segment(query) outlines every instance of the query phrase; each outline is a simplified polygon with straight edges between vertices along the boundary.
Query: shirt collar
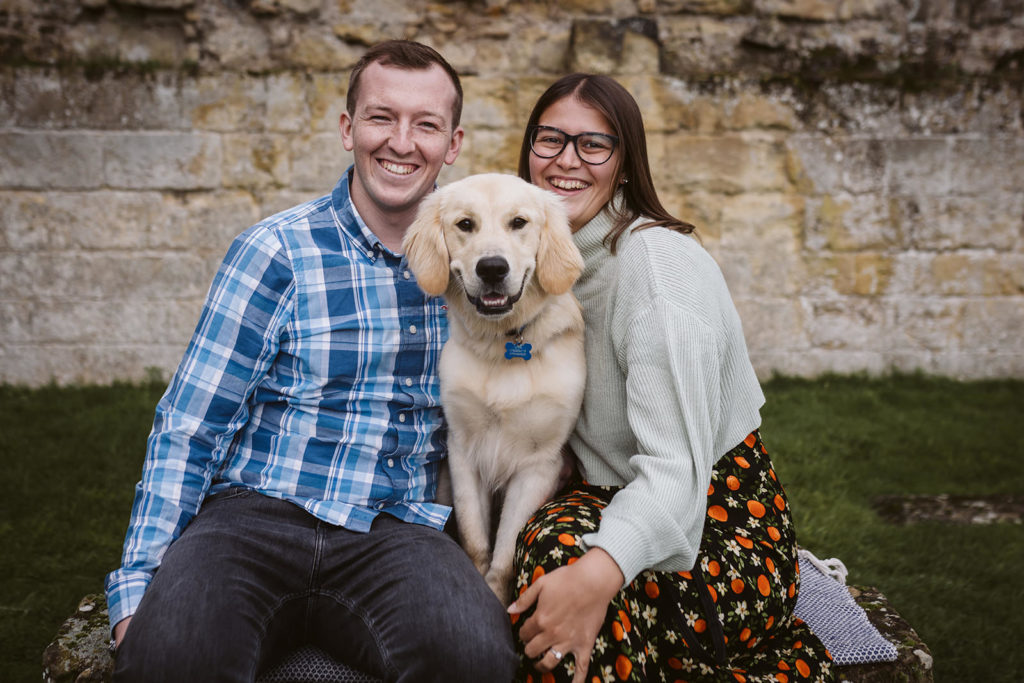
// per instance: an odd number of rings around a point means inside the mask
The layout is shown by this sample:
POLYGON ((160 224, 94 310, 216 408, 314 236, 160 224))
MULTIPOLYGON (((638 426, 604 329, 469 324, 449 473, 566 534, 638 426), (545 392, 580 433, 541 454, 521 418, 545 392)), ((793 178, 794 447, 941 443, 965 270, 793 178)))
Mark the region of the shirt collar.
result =
POLYGON ((350 181, 355 168, 353 164, 346 171, 333 189, 331 196, 331 202, 340 231, 346 236, 372 261, 387 251, 386 247, 381 243, 379 239, 368 227, 358 212, 352 201, 350 191, 350 181))

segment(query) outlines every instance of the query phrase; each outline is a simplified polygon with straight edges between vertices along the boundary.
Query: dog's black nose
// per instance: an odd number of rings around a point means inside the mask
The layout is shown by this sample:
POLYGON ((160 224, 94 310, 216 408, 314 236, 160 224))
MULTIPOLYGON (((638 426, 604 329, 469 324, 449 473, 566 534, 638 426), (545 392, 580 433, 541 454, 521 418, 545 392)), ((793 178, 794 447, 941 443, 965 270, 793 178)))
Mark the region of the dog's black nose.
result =
POLYGON ((500 283, 508 274, 510 269, 508 263, 505 258, 498 256, 493 256, 480 259, 477 263, 475 269, 476 274, 483 282, 493 285, 500 283))

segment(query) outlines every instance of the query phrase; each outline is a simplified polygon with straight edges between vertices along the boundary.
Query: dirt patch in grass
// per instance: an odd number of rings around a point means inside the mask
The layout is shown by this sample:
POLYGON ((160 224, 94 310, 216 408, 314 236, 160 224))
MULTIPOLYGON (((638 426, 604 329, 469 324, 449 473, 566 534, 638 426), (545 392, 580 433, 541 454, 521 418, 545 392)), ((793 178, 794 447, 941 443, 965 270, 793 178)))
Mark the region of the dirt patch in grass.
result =
POLYGON ((936 495, 882 496, 873 500, 873 507, 886 521, 897 524, 910 524, 924 522, 941 522, 957 524, 985 524, 1004 523, 1021 524, 1024 519, 1024 496, 1002 495, 975 497, 940 494, 936 495))

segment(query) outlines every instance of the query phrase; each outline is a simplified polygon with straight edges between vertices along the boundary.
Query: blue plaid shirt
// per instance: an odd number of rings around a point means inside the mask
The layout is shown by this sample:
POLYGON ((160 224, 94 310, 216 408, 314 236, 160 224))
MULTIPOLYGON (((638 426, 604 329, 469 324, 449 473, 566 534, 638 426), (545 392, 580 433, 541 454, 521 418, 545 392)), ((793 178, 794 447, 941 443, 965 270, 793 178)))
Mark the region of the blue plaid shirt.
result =
POLYGON ((443 528, 451 508, 433 502, 445 443, 437 365, 448 328, 442 299, 424 296, 401 257, 391 254, 366 226, 351 203, 347 173, 330 194, 267 219, 235 238, 214 280, 192 340, 157 409, 123 550, 122 567, 108 575, 106 585, 111 625, 134 613, 166 549, 185 529, 206 496, 233 487, 244 487, 300 505, 322 521, 365 532, 379 512, 436 528, 443 528))

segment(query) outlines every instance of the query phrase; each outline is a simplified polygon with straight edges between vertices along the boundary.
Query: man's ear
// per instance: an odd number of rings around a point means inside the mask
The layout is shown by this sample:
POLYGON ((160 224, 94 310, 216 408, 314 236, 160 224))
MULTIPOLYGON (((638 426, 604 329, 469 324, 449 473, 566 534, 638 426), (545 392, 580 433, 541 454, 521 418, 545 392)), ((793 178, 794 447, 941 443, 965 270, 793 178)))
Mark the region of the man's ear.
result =
POLYGON ((350 152, 354 149, 353 126, 352 118, 346 110, 341 113, 339 120, 339 127, 343 144, 345 150, 350 152))
POLYGON ((449 165, 453 164, 459 155, 464 138, 464 129, 459 125, 453 133, 445 159, 445 163, 449 165))
POLYGON ((403 247, 409 267, 415 277, 420 288, 428 295, 437 296, 444 294, 449 283, 449 255, 443 232, 440 215, 442 199, 442 191, 436 191, 423 199, 419 207, 417 217, 407 230, 403 240, 403 247))

